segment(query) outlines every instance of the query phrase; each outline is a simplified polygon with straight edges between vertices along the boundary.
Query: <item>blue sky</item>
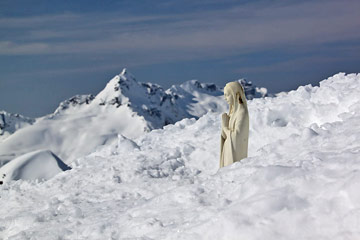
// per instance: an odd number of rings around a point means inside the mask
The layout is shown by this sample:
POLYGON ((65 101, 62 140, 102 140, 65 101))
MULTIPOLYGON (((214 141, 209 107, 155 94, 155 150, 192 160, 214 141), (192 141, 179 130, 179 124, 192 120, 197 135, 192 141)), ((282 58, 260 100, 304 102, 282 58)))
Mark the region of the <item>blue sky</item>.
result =
POLYGON ((96 1, 89 0, 71 1, 49 1, 37 0, 31 1, 1 0, 0 5, 0 109, 33 117, 53 112, 60 102, 76 94, 97 94, 111 78, 125 67, 140 81, 157 83, 166 87, 192 79, 197 79, 203 82, 213 82, 219 85, 242 78, 247 78, 257 85, 266 87, 272 92, 287 91, 305 84, 316 84, 321 80, 338 72, 360 72, 360 1, 345 0, 309 1, 235 1, 231 0, 177 1, 96 1))

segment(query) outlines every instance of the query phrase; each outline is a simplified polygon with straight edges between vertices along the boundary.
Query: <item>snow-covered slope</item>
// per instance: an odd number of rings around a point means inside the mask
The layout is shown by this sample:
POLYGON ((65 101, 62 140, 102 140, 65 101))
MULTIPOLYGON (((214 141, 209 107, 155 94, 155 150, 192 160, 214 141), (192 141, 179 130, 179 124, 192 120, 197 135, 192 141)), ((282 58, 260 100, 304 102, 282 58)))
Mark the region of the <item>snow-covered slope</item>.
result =
POLYGON ((18 179, 27 180, 47 180, 59 173, 70 169, 67 165, 62 162, 55 154, 48 150, 40 150, 28 153, 16 158, 1 168, 0 169, 0 184, 3 184, 12 180, 20 180, 18 179))
POLYGON ((18 130, 22 128, 30 125, 34 123, 36 121, 35 120, 18 114, 14 114, 3 111, 0 111, 0 143, 4 140, 9 136, 18 130))
MULTIPOLYGON (((61 103, 54 113, 39 119, 34 125, 16 132, 0 145, 0 166, 23 154, 41 149, 49 149, 66 162, 69 163, 78 157, 84 156, 96 150, 97 147, 114 141, 119 133, 127 137, 133 139, 154 128, 160 128, 170 123, 174 123, 184 118, 199 117, 210 111, 224 112, 227 106, 222 96, 222 90, 214 84, 206 84, 193 80, 177 86, 173 86, 166 91, 160 86, 156 84, 138 82, 131 73, 124 69, 121 74, 114 77, 97 96, 89 95, 77 95, 61 103)), ((256 92, 254 87, 251 83, 243 81, 249 97, 256 92)))
POLYGON ((160 130, 154 130, 134 140, 119 135, 118 140, 99 149, 90 155, 76 160, 72 165, 73 169, 42 183, 19 181, 8 183, 1 187, 0 210, 0 235, 5 239, 151 239, 301 239, 359 239, 360 199, 360 97, 358 90, 360 86, 360 74, 338 74, 320 83, 320 87, 305 86, 276 98, 256 99, 248 102, 250 121, 249 158, 218 171, 219 155, 220 117, 219 113, 209 112, 198 120, 186 119, 160 130))
POLYGON ((78 157, 88 154, 96 150, 96 147, 109 143, 117 139, 117 134, 121 133, 126 136, 132 138, 136 137, 144 133, 147 129, 147 124, 145 120, 131 111, 128 107, 124 106, 117 108, 113 106, 105 106, 100 108, 95 104, 87 104, 80 108, 70 108, 65 113, 39 119, 36 124, 19 130, 6 139, 0 146, 0 163, 4 164, 14 158, 23 154, 41 149, 49 149, 57 155, 67 163, 78 157))
POLYGON ((78 111, 85 106, 90 104, 91 102, 95 97, 94 96, 90 94, 91 95, 76 95, 71 98, 64 101, 60 103, 58 108, 56 109, 54 113, 48 116, 48 118, 51 118, 58 115, 66 113, 66 112, 71 110, 74 112, 78 111))

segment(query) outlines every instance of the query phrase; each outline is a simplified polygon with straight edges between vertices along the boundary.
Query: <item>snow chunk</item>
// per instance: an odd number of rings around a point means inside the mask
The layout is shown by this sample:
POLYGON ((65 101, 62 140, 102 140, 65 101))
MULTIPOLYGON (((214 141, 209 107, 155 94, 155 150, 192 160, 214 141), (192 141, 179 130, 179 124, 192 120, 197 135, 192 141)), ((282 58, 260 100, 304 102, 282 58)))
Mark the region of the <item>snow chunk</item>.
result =
POLYGON ((70 169, 62 160, 49 150, 40 150, 31 152, 18 157, 13 160, 7 164, 0 168, 0 184, 13 180, 20 180, 18 179, 27 180, 47 180, 51 178, 60 172, 65 171, 70 169))

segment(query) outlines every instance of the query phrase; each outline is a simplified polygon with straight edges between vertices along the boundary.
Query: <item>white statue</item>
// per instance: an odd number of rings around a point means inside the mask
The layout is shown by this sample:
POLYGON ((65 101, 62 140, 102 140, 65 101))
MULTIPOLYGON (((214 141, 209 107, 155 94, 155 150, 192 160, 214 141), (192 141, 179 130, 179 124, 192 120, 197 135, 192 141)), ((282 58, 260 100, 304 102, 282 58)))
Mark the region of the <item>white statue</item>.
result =
POLYGON ((220 167, 227 166, 242 159, 247 157, 248 149, 249 125, 249 116, 248 112, 247 103, 244 90, 240 83, 235 81, 227 84, 224 89, 224 94, 225 98, 229 105, 229 114, 223 113, 222 116, 221 147, 220 158, 220 167))

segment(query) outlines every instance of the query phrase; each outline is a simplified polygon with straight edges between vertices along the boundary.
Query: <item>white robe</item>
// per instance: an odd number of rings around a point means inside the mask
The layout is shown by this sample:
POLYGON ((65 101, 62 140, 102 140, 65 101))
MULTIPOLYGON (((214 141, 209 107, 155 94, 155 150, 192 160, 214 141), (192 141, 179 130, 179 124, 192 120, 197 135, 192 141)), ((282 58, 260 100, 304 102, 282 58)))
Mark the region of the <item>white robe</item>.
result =
POLYGON ((242 105, 240 105, 237 110, 230 115, 229 123, 229 127, 222 127, 221 139, 220 160, 220 167, 227 166, 242 159, 247 157, 248 149, 249 125, 249 116, 247 108, 242 105))

